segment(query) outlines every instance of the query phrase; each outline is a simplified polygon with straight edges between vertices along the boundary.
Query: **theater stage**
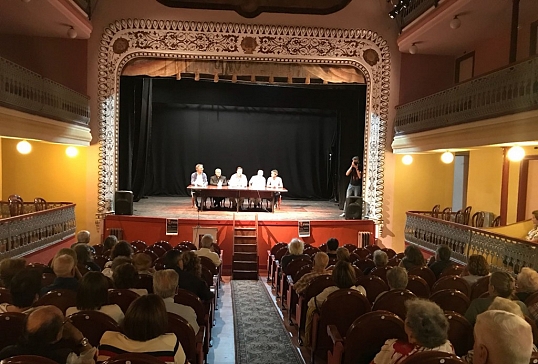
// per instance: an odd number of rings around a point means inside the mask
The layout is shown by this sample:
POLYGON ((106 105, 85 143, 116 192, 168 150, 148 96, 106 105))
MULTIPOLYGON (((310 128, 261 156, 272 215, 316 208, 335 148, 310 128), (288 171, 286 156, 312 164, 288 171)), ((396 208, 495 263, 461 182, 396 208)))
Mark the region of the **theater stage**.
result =
POLYGON ((307 243, 318 246, 331 237, 337 237, 342 244, 350 243, 358 245, 373 244, 375 227, 371 220, 346 220, 338 215, 342 213, 337 203, 330 201, 283 200, 281 208, 271 212, 249 210, 237 212, 230 210, 209 210, 199 211, 191 206, 191 197, 150 197, 134 203, 134 216, 110 215, 106 217, 102 231, 106 235, 113 233, 120 234, 122 238, 129 241, 142 240, 150 245, 159 240, 168 240, 173 246, 185 240, 195 242, 197 233, 203 233, 205 229, 216 229, 218 243, 224 251, 223 259, 225 272, 231 270, 234 236, 234 221, 236 227, 254 226, 257 215, 258 225, 258 252, 260 269, 266 268, 267 250, 278 242, 288 242, 294 237, 298 237, 298 221, 310 221, 310 236, 301 238, 307 243), (166 219, 177 219, 178 235, 166 235, 166 219))

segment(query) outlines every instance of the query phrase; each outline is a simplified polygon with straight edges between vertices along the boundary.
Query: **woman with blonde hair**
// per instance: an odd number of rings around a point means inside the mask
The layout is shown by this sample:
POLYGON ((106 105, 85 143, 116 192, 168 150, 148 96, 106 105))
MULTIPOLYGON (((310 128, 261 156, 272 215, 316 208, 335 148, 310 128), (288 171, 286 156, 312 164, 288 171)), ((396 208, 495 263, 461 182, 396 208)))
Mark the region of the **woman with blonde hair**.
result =
POLYGON ((524 301, 533 293, 538 291, 538 272, 531 268, 527 267, 522 267, 521 272, 517 275, 516 284, 516 295, 520 301, 524 301))

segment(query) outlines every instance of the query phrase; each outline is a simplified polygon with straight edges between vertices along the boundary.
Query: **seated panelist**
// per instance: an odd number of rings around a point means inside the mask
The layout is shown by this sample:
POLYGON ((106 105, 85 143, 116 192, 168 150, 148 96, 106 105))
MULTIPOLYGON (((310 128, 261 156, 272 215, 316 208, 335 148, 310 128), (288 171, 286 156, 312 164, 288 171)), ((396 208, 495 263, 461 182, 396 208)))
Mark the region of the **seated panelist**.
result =
MULTIPOLYGON (((272 176, 267 179, 267 185, 266 183, 267 188, 283 188, 283 183, 281 177, 278 176, 278 170, 275 169, 271 171, 271 175, 272 176)), ((280 197, 280 192, 276 192, 273 196, 273 206, 279 201, 280 197)))
MULTIPOLYGON (((221 170, 222 169, 219 168, 215 169, 215 175, 211 176, 209 184, 213 186, 221 187, 223 186, 227 186, 227 181, 226 176, 221 175, 221 170)), ((224 199, 223 197, 217 197, 213 198, 213 205, 216 207, 221 207, 221 204, 224 199)))
MULTIPOLYGON (((247 178, 244 174, 243 176, 243 171, 242 167, 237 167, 236 173, 231 176, 228 182, 228 186, 234 188, 246 188, 248 184, 247 182, 247 178)), ((244 198, 240 197, 236 199, 234 197, 232 200, 232 206, 235 210, 236 207, 239 202, 239 206, 243 206, 242 205, 244 198)))
MULTIPOLYGON (((257 174, 251 177, 250 182, 249 180, 249 185, 251 189, 257 189, 255 190, 265 189, 266 181, 264 176, 263 178, 263 170, 258 170, 257 174)), ((251 198, 249 199, 249 203, 254 203, 255 208, 256 207, 261 207, 261 198, 257 197, 258 198, 251 198)))
MULTIPOLYGON (((196 170, 195 172, 191 174, 191 185, 199 187, 206 187, 208 183, 207 176, 204 172, 203 173, 204 169, 203 164, 197 164, 195 168, 196 170)), ((192 190, 191 194, 193 202, 195 202, 197 208, 199 209, 201 208, 198 199, 198 194, 192 190)))

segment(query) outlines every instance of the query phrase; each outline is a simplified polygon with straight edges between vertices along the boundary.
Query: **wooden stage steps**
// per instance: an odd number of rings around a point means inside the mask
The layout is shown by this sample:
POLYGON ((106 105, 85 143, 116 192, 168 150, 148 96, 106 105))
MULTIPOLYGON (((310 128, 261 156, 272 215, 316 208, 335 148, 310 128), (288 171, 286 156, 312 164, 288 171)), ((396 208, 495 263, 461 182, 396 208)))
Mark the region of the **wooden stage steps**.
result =
POLYGON ((245 221, 237 222, 235 213, 234 212, 233 221, 233 246, 232 269, 232 279, 254 280, 258 279, 259 260, 258 253, 258 214, 255 214, 255 221, 245 221))

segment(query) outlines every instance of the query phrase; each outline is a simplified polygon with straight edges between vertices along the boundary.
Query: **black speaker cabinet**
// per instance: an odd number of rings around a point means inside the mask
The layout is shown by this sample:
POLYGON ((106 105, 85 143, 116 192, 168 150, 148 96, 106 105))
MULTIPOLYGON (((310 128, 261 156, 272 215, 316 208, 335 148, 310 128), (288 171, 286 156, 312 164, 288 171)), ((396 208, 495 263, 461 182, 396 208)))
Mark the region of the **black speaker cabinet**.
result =
POLYGON ((346 220, 355 219, 362 219, 362 214, 363 204, 362 197, 356 196, 346 197, 346 201, 345 218, 346 220))
POLYGON ((133 215, 133 195, 132 191, 116 191, 114 197, 115 215, 133 215))

